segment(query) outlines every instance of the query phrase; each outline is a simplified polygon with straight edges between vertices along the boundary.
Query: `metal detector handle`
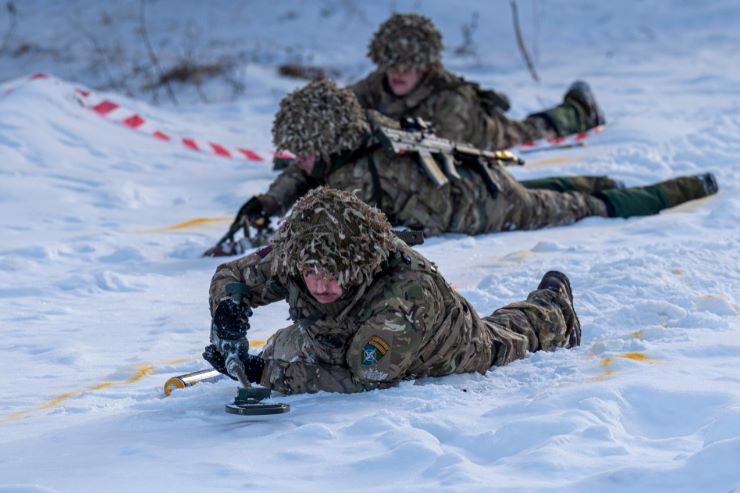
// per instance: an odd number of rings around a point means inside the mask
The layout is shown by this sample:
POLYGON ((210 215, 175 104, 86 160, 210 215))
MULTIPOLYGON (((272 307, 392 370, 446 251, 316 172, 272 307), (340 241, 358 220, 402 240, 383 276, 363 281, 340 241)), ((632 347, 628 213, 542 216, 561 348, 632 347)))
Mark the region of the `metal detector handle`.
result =
POLYGON ((244 365, 238 356, 238 351, 228 353, 226 360, 226 369, 229 374, 236 378, 244 388, 250 388, 251 385, 246 375, 244 365))

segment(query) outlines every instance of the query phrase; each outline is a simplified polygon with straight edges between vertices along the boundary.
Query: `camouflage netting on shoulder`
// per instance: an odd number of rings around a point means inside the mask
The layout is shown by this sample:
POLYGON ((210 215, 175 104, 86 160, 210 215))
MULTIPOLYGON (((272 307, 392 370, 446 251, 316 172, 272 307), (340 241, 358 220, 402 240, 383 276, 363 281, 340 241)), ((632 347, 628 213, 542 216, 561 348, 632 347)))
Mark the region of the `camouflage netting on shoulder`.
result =
POLYGON ((283 272, 291 276, 298 277, 307 272, 323 270, 333 274, 343 287, 369 285, 382 263, 387 260, 390 251, 394 249, 394 239, 390 225, 384 213, 366 204, 350 193, 325 187, 321 187, 311 191, 296 202, 291 213, 282 224, 273 240, 275 255, 271 267, 273 275, 283 272))
POLYGON ((374 35, 368 47, 368 57, 380 68, 384 70, 391 68, 405 70, 422 68, 431 65, 437 65, 441 63, 441 56, 443 47, 441 35, 429 18, 414 14, 394 14, 382 24, 374 35))
POLYGON ((352 90, 337 87, 333 82, 325 79, 318 79, 291 93, 282 99, 272 127, 273 140, 278 149, 290 151, 298 155, 312 154, 324 158, 339 152, 358 149, 363 136, 369 129, 363 110, 352 90))

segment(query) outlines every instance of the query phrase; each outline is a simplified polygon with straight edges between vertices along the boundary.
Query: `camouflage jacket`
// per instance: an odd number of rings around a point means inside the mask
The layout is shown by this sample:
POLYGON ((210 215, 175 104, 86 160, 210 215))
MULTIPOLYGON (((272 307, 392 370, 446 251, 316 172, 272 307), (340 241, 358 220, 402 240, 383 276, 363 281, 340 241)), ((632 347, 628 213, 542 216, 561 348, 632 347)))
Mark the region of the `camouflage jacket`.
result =
POLYGON ((476 84, 465 80, 442 69, 429 72, 409 94, 400 97, 393 94, 388 87, 384 73, 377 70, 351 87, 363 107, 377 111, 396 120, 408 117, 420 117, 432 123, 435 132, 438 136, 461 142, 469 143, 481 149, 506 149, 524 140, 535 138, 540 134, 533 135, 529 126, 507 119, 501 110, 508 109, 508 100, 505 96, 489 90, 483 90, 476 84))
MULTIPOLYGON (((271 186, 266 194, 286 212, 308 189, 321 185, 356 193, 365 202, 376 206, 386 214, 391 224, 421 230, 428 236, 449 232, 472 234, 506 230, 533 229, 549 225, 568 224, 593 213, 595 199, 583 193, 563 193, 541 190, 527 190, 510 175, 501 164, 493 163, 488 164, 499 190, 495 196, 491 194, 483 178, 478 172, 463 166, 456 168, 462 177, 437 189, 415 157, 396 154, 382 146, 375 134, 367 136, 365 144, 351 154, 334 158, 328 163, 320 162, 310 175, 294 164, 285 169, 271 186)), ((397 126, 395 122, 373 111, 368 111, 368 118, 372 125, 397 126)))
POLYGON ((370 284, 355 290, 346 297, 327 305, 317 303, 300 280, 270 273, 270 263, 274 254, 271 245, 243 258, 221 265, 213 277, 210 290, 212 312, 226 296, 226 285, 243 282, 248 288, 247 303, 253 308, 286 298, 294 325, 280 330, 269 339, 261 354, 266 363, 261 383, 284 393, 327 391, 352 392, 388 387, 403 379, 476 371, 484 373, 492 363, 492 336, 469 303, 449 286, 430 261, 398 240, 389 260, 370 284))

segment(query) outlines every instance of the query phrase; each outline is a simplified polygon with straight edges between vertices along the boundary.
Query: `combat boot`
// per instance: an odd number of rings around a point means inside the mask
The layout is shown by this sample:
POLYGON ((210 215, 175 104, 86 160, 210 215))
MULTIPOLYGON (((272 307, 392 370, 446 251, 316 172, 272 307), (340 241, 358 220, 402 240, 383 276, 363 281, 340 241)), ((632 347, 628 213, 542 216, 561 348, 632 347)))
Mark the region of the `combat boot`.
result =
POLYGON ((583 131, 605 124, 605 118, 601 109, 597 103, 589 85, 583 81, 575 81, 570 86, 564 97, 564 102, 573 104, 580 109, 579 114, 581 118, 581 124, 583 131))
POLYGON ((539 290, 544 289, 552 291, 557 293, 567 300, 573 315, 573 324, 571 329, 566 347, 570 348, 580 345, 581 335, 581 330, 580 323, 573 305, 573 297, 571 285, 568 276, 559 271, 547 271, 544 275, 537 288, 539 290))
POLYGON ((713 173, 709 172, 693 176, 698 179, 702 182, 706 196, 712 195, 717 193, 719 189, 718 184, 715 177, 713 173))
POLYGON ((718 185, 715 177, 711 172, 703 174, 679 177, 643 187, 635 187, 623 189, 605 190, 592 194, 606 202, 609 217, 627 217, 653 215, 665 209, 676 206, 685 202, 718 193, 718 185))
POLYGON ((565 95, 562 103, 556 107, 530 115, 526 118, 539 128, 546 128, 556 136, 560 137, 584 132, 605 123, 605 119, 602 111, 596 102, 595 98, 588 84, 582 80, 572 83, 565 95))

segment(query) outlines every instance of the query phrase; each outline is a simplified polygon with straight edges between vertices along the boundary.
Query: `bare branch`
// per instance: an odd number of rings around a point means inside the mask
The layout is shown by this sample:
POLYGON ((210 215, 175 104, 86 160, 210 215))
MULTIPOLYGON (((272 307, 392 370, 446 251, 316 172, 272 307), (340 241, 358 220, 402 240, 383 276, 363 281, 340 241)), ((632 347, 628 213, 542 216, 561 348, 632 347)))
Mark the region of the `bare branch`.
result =
POLYGON ((524 42, 520 26, 518 11, 516 0, 510 0, 510 2, 512 13, 512 17, 515 31, 517 43, 520 53, 534 81, 539 82, 540 80, 538 75, 527 50, 524 42))
POLYGON ((70 19, 70 23, 74 29, 90 42, 93 52, 93 56, 90 61, 95 65, 98 70, 102 70, 105 74, 108 80, 108 86, 115 91, 124 93, 130 97, 133 93, 126 83, 126 78, 115 78, 111 70, 111 67, 119 65, 112 61, 110 56, 111 50, 106 47, 102 46, 98 39, 94 35, 88 31, 82 23, 75 19, 70 19))
MULTIPOLYGON (((140 20, 142 28, 142 33, 148 52, 151 62, 155 69, 159 79, 163 81, 163 71, 149 38, 148 33, 145 14, 146 0, 141 0, 140 7, 140 20)), ((164 85, 170 98, 174 104, 178 105, 178 101, 168 80, 164 80, 164 85)))
POLYGON ((1 44, 0 42, 0 55, 9 45, 10 40, 15 30, 17 18, 17 12, 15 4, 12 0, 6 3, 6 10, 10 16, 8 28, 3 39, 1 44))

